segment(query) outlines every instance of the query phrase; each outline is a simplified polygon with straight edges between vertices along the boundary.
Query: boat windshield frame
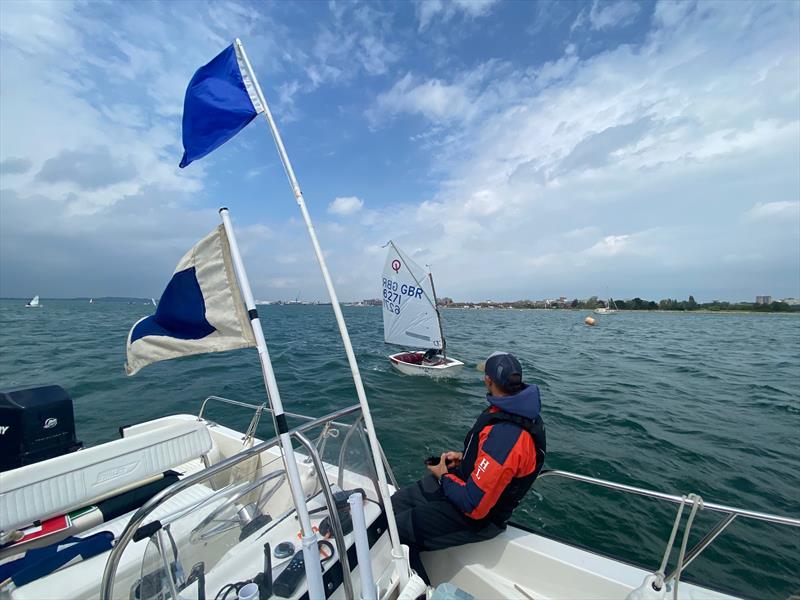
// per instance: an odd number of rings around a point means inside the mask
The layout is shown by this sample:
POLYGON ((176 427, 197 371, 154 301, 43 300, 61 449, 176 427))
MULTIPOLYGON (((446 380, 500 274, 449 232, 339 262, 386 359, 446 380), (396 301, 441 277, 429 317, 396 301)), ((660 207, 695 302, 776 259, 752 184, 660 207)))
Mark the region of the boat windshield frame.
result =
MULTIPOLYGON (((182 479, 155 495, 135 512, 118 538, 107 559, 101 581, 100 598, 107 600, 114 598, 114 587, 116 572, 123 554, 130 542, 138 540, 141 534, 142 525, 153 511, 165 502, 193 485, 207 481, 216 475, 280 445, 279 437, 273 437, 243 450, 232 456, 182 479)), ((318 481, 323 482, 322 496, 332 519, 338 549, 345 549, 339 552, 344 567, 347 553, 337 510, 333 510, 334 503, 329 486, 326 491, 327 477, 319 453, 313 444, 305 437, 305 433, 318 427, 340 427, 348 429, 343 445, 342 453, 350 440, 361 436, 353 436, 352 432, 361 429, 357 426, 363 419, 361 404, 355 404, 318 418, 289 413, 283 414, 306 421, 300 425, 289 430, 289 435, 300 443, 308 452, 312 467, 319 477, 318 481), (358 415, 353 423, 342 423, 341 419, 354 414, 358 415)), ((353 593, 349 569, 343 569, 345 594, 346 598, 353 599, 353 593)), ((382 461, 392 484, 397 488, 397 482, 381 446, 379 446, 382 461)), ((260 407, 213 396, 205 399, 203 406, 211 399, 220 400, 226 403, 254 408, 260 407)), ((148 522, 143 526, 148 529, 152 523, 148 522)), ((272 411, 267 406, 263 410, 272 411)))

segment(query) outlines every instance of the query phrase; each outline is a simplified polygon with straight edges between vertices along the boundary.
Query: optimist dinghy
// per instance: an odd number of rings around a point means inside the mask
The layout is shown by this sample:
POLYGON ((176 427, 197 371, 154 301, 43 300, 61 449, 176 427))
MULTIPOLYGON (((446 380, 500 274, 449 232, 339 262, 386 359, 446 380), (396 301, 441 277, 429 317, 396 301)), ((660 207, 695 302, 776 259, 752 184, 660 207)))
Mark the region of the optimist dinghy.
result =
POLYGON ((465 363, 446 355, 446 344, 436 297, 432 274, 417 264, 398 248, 393 241, 388 242, 389 249, 382 277, 384 336, 386 343, 411 347, 415 350, 396 353, 389 356, 390 363, 401 372, 410 375, 422 375, 438 377, 455 375, 465 363))

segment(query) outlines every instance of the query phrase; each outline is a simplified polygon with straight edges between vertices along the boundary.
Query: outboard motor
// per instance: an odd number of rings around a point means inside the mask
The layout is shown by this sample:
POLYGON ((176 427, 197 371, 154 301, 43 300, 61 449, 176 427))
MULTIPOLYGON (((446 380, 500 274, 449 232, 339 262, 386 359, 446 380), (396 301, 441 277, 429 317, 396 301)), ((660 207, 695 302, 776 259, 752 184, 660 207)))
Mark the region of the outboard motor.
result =
POLYGON ((83 444, 76 439, 72 399, 61 386, 52 385, 29 388, 6 390, 0 390, 0 472, 9 470, 72 452, 81 448, 83 444))

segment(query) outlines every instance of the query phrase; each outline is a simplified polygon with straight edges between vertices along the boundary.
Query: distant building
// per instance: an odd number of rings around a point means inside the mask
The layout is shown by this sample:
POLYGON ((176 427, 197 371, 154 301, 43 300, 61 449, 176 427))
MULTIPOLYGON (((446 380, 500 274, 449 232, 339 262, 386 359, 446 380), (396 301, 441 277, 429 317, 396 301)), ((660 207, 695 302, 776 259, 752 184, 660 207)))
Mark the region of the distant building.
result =
POLYGON ((765 296, 756 296, 756 304, 762 305, 765 304, 771 304, 772 301, 772 297, 767 295, 763 295, 765 296))
POLYGON ((800 305, 800 299, 796 298, 785 298, 780 301, 789 305, 794 306, 800 305))

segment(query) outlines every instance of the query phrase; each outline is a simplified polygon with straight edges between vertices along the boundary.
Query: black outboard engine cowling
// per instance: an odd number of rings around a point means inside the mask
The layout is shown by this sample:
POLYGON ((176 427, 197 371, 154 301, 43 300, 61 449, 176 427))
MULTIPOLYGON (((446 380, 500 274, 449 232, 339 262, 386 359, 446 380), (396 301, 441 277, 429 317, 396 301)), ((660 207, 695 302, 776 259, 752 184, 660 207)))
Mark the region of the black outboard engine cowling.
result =
POLYGON ((80 449, 83 444, 76 439, 72 399, 61 386, 52 385, 22 389, 0 390, 0 472, 31 464, 80 449))

